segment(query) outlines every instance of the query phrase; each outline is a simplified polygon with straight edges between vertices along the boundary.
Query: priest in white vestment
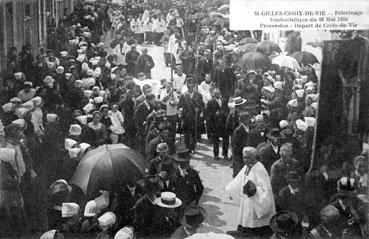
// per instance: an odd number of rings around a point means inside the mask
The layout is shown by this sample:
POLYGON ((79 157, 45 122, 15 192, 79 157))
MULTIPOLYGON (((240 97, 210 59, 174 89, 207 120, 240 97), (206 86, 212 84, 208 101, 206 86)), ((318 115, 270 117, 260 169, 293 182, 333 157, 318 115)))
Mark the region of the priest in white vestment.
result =
POLYGON ((240 208, 238 218, 238 224, 237 233, 249 234, 251 236, 266 236, 270 231, 269 224, 270 220, 276 212, 273 193, 269 176, 263 164, 258 161, 258 153, 256 149, 252 147, 245 147, 243 150, 243 158, 245 165, 235 178, 226 186, 225 190, 232 199, 240 203, 240 208))

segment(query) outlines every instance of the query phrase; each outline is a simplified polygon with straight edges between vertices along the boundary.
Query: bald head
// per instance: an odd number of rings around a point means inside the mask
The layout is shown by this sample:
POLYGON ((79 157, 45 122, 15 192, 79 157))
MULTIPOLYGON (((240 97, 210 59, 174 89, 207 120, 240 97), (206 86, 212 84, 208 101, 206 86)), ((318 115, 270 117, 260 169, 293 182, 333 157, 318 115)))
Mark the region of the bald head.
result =
POLYGON ((250 165, 254 164, 257 160, 258 151, 253 147, 244 147, 243 150, 243 158, 244 162, 246 165, 250 165))

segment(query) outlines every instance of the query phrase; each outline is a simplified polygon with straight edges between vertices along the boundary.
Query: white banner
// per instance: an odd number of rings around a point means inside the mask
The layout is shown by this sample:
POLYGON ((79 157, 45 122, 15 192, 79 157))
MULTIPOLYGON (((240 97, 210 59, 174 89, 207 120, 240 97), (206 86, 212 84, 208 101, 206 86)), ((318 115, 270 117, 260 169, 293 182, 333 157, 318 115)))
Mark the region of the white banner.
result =
POLYGON ((230 0, 230 28, 233 30, 356 30, 369 29, 369 0, 343 0, 339 1, 319 0, 230 0))

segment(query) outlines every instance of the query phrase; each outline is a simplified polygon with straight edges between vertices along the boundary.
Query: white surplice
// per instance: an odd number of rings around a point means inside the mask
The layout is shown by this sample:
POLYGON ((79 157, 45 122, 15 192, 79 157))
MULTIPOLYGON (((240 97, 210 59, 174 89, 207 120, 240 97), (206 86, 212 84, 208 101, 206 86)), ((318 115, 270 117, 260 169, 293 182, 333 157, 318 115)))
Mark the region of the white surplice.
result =
POLYGON ((254 166, 252 166, 250 171, 247 176, 245 173, 248 168, 249 167, 245 165, 235 178, 227 185, 225 189, 228 194, 235 200, 240 201, 240 208, 238 220, 238 224, 244 227, 253 228, 265 226, 269 225, 270 220, 275 213, 275 203, 269 176, 264 166, 258 161, 254 166), (255 183, 257 191, 255 195, 251 197, 249 197, 243 193, 243 186, 247 183, 248 179, 255 183))

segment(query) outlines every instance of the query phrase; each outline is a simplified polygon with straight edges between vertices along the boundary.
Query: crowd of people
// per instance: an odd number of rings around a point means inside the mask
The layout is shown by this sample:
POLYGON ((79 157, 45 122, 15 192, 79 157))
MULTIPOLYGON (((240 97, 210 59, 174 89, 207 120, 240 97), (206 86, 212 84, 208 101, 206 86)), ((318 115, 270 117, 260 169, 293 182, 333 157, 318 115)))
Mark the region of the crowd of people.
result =
MULTIPOLYGON (((208 232, 202 224, 207 214, 199 204, 204 188, 198 172, 190 166, 191 156, 196 153, 197 142, 206 135, 208 141, 213 147, 214 160, 232 161, 233 179, 225 189, 231 199, 241 204, 237 230, 227 234, 240 238, 256 236, 278 238, 364 238, 368 232, 365 226, 368 182, 367 162, 368 149, 361 154, 339 157, 335 138, 327 138, 324 144, 318 147, 318 161, 314 167, 311 163, 312 148, 318 107, 318 79, 313 65, 305 62, 297 70, 254 59, 252 66, 244 64, 241 40, 245 39, 255 44, 254 53, 269 59, 278 49, 258 43, 261 37, 259 32, 233 32, 228 29, 229 9, 220 1, 172 1, 172 5, 165 2, 123 1, 122 5, 102 1, 87 4, 81 1, 75 5, 73 13, 64 16, 57 27, 49 30, 48 49, 40 49, 35 59, 27 45, 18 53, 16 48, 9 49, 6 70, 1 74, 0 169, 0 235, 14 236, 47 231, 41 238, 61 238, 63 234, 74 233, 96 234, 98 238, 113 238, 158 237, 185 238, 194 234, 208 232), (98 190, 94 198, 86 198, 78 187, 68 183, 80 161, 86 153, 102 145, 122 143, 141 153, 148 165, 144 179, 132 178, 119 191, 98 190), (153 79, 151 71, 156 65, 145 46, 153 45, 164 46, 165 65, 171 68, 172 75, 162 79, 153 79), (109 33, 113 42, 103 42, 109 33), (184 134, 184 143, 177 138, 184 134)), ((289 32, 286 55, 301 51, 301 38, 298 32, 289 32)))

